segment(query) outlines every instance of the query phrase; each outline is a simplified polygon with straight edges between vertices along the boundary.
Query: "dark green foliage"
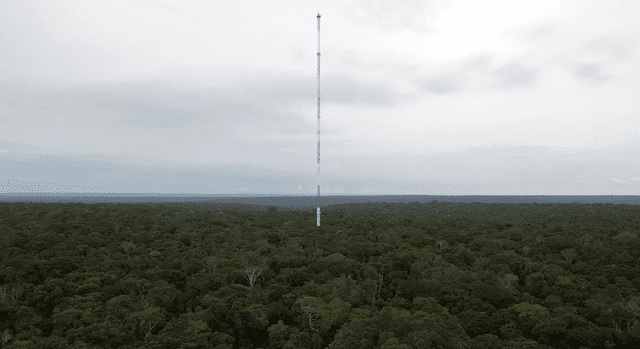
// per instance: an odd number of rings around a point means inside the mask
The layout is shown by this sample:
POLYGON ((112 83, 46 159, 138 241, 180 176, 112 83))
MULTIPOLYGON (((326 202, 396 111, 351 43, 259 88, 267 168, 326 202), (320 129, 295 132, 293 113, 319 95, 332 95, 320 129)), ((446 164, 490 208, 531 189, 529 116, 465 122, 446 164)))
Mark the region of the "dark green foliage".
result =
POLYGON ((468 348, 471 349, 500 349, 507 348, 503 341, 499 337, 495 335, 489 334, 484 334, 478 336, 467 342, 468 348))
POLYGON ((306 282, 310 280, 310 274, 308 268, 303 267, 301 268, 296 268, 294 269, 288 268, 281 270, 281 274, 284 278, 285 282, 292 287, 298 287, 303 286, 306 282))
POLYGON ((315 226, 315 211, 225 205, 169 204, 74 204, 0 203, 0 332, 5 340, 0 347, 201 348, 482 348, 640 348, 640 275, 639 208, 627 205, 574 204, 566 205, 415 203, 338 205, 323 210, 322 230, 315 226))
POLYGON ((290 308, 285 305, 281 302, 273 302, 268 305, 268 312, 267 317, 270 324, 276 323, 279 321, 283 321, 285 325, 293 325, 297 322, 294 319, 294 314, 290 308))

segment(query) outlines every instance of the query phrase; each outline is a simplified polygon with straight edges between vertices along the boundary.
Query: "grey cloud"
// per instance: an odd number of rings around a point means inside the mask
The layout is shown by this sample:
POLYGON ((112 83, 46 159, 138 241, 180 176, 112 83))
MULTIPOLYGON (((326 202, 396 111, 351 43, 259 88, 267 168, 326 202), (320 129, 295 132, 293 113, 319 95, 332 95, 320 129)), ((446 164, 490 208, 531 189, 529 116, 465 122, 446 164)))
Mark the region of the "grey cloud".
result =
MULTIPOLYGON (((205 126, 208 134, 226 138, 240 135, 246 138, 247 132, 252 130, 275 137, 309 133, 312 125, 304 121, 316 115, 302 115, 296 110, 305 105, 315 111, 316 89, 316 79, 308 76, 257 71, 226 71, 226 76, 209 74, 200 80, 199 86, 159 80, 110 83, 64 84, 49 85, 45 83, 25 85, 8 83, 0 84, 0 109, 14 117, 33 117, 55 123, 62 117, 66 125, 81 124, 91 124, 99 128, 113 128, 129 130, 148 130, 175 129, 205 126)), ((375 106, 391 106, 412 97, 400 94, 387 84, 359 79, 348 75, 330 73, 322 78, 322 102, 344 105, 375 106)))
MULTIPOLYGON (((94 192, 99 191, 148 193, 169 192, 222 194, 227 193, 241 192, 266 194, 271 193, 309 194, 311 188, 315 189, 315 172, 303 173, 282 169, 277 170, 246 165, 205 166, 176 161, 160 161, 139 156, 100 154, 8 154, 0 157, 0 163, 8 169, 4 177, 9 179, 0 181, 0 192, 94 192), (91 179, 92 185, 86 185, 86 179, 91 179), (304 190, 299 190, 297 186, 302 186, 304 190), (168 188, 163 191, 155 188, 168 188)), ((381 179, 369 180, 365 183, 357 183, 359 178, 325 175, 323 182, 323 195, 332 192, 340 191, 344 194, 354 194, 361 193, 373 184, 381 188, 403 191, 409 182, 381 179)))
MULTIPOLYGON (((192 75, 198 75, 197 80, 203 85, 222 86, 218 88, 209 87, 201 89, 197 88, 189 89, 200 94, 207 93, 211 96, 215 95, 218 100, 242 101, 263 106, 269 106, 283 108, 305 104, 316 100, 317 86, 317 79, 316 75, 289 73, 281 73, 264 70, 243 71, 235 68, 229 68, 219 69, 225 73, 219 73, 214 75, 196 68, 182 74, 186 80, 192 75)), ((367 104, 393 106, 400 100, 398 92, 386 83, 364 79, 354 75, 341 73, 321 72, 321 99, 323 103, 332 103, 344 105, 360 105, 367 104)), ((369 64, 358 60, 358 64, 369 64)))
POLYGON ((533 39, 538 39, 550 37, 555 31, 555 30, 554 26, 550 26, 546 25, 544 26, 540 26, 533 30, 528 34, 528 38, 533 39))
POLYGON ((623 181, 616 178, 609 178, 609 179, 618 184, 622 184, 629 183, 629 181, 623 181))
POLYGON ((608 178, 609 182, 610 183, 615 185, 619 187, 626 188, 628 189, 636 187, 636 183, 628 181, 624 181, 616 178, 608 178))
POLYGON ((638 39, 625 39, 609 36, 605 36, 590 41, 583 46, 581 50, 576 53, 577 57, 572 61, 567 64, 569 68, 578 79, 592 85, 600 85, 623 77, 623 75, 615 75, 604 73, 610 68, 634 56, 637 51, 638 39), (594 62, 584 62, 584 58, 589 59, 594 55, 605 55, 605 59, 594 62))
POLYGON ((462 69, 464 71, 474 72, 477 71, 481 71, 487 68, 490 64, 492 60, 492 56, 488 54, 483 54, 483 55, 469 59, 468 62, 464 63, 462 69))
POLYGON ((0 139, 0 148, 7 149, 7 153, 13 153, 11 154, 18 153, 61 153, 63 152, 49 150, 45 148, 33 145, 17 142, 13 142, 0 139))
MULTIPOLYGON (((517 88, 534 88, 542 68, 525 63, 516 61, 505 64, 490 71, 488 70, 493 60, 493 55, 489 53, 479 53, 458 60, 450 65, 448 69, 451 73, 414 79, 413 82, 420 90, 439 95, 452 94, 463 90, 473 74, 488 72, 486 78, 493 81, 488 86, 499 90, 517 88)), ((632 57, 637 50, 637 40, 633 39, 627 40, 608 36, 593 40, 585 44, 577 54, 578 57, 596 54, 604 54, 608 57, 605 61, 585 63, 575 59, 564 66, 580 80, 596 85, 604 83, 622 77, 605 73, 609 67, 632 57)), ((504 32, 500 36, 515 36, 519 39, 531 40, 551 36, 554 31, 554 26, 542 26, 526 32, 525 28, 514 27, 504 32)))
POLYGON ((442 95, 453 94, 465 90, 472 78, 475 78, 479 73, 485 75, 480 77, 480 81, 492 78, 492 82, 488 87, 500 90, 517 87, 533 88, 535 84, 539 69, 518 62, 514 62, 503 65, 493 70, 489 70, 494 57, 490 54, 481 54, 461 59, 451 65, 448 69, 452 73, 446 73, 434 76, 428 76, 412 80, 413 84, 420 90, 437 95, 442 95))
POLYGON ((556 24, 547 24, 536 26, 529 23, 518 24, 501 31, 498 36, 501 40, 510 41, 519 41, 528 42, 533 44, 540 43, 546 40, 553 39, 553 35, 557 33, 556 24))
MULTIPOLYGON (((571 184, 577 180, 594 183, 590 190, 599 192, 607 191, 606 174, 614 168, 616 172, 628 170, 603 160, 571 162, 546 156, 535 155, 549 153, 542 148, 537 152, 523 147, 475 149, 460 155, 414 157, 397 155, 375 156, 338 157, 332 161, 346 165, 339 175, 323 174, 323 195, 343 189, 343 194, 363 193, 368 189, 383 190, 387 193, 416 192, 463 194, 502 192, 531 194, 559 190, 571 191, 583 189, 583 185, 571 184), (396 172, 357 174, 356 168, 377 168, 381 162, 392 165, 396 172), (576 179, 576 173, 585 174, 576 179), (428 169, 424 169, 424 163, 429 164, 428 169)), ((296 193, 299 184, 307 191, 315 185, 315 172, 294 171, 297 166, 284 166, 280 169, 263 167, 259 164, 199 165, 181 161, 166 161, 122 154, 17 154, 10 152, 0 154, 0 166, 7 171, 3 177, 10 180, 0 183, 0 192, 33 189, 40 191, 113 191, 117 188, 122 188, 121 192, 165 192, 174 190, 185 193, 230 193, 239 191, 261 193, 296 193), (91 186, 86 184, 89 178, 91 186)), ((608 183, 627 190, 632 185, 613 177, 608 183)), ((13 148, 21 145, 15 143, 0 142, 0 148, 13 148)), ((24 146, 30 150, 39 149, 24 146)))
POLYGON ((396 31, 400 29, 407 29, 420 32, 429 32, 434 31, 427 26, 432 22, 428 19, 436 17, 442 8, 449 5, 446 2, 439 0, 427 2, 420 0, 406 0, 401 2, 388 0, 358 0, 352 2, 345 8, 345 12, 349 21, 357 24, 378 26, 381 29, 389 31, 396 31))
POLYGON ((421 89, 428 92, 439 95, 452 94, 464 89, 467 80, 461 78, 458 74, 446 74, 440 76, 420 79, 415 81, 415 84, 421 89))
POLYGON ((382 105, 391 107, 396 104, 398 97, 397 93, 389 86, 385 84, 370 82, 352 78, 332 74, 326 79, 321 80, 321 84, 324 86, 321 91, 321 100, 343 105, 378 106, 382 105))
POLYGON ((574 75, 582 79, 592 83, 600 83, 605 82, 611 79, 612 77, 601 73, 602 69, 602 64, 595 63, 593 64, 576 64, 574 68, 574 75))
POLYGON ((631 176, 630 181, 627 181, 621 180, 617 178, 610 178, 608 179, 618 184, 627 184, 631 183, 632 184, 637 184, 632 182, 633 181, 640 181, 640 177, 632 177, 631 176))
POLYGON ((77 120, 82 119, 96 120, 101 116, 111 116, 116 120, 101 126, 124 126, 147 129, 180 127, 203 118, 192 106, 176 106, 169 103, 171 92, 150 84, 145 92, 133 93, 127 90, 127 86, 122 84, 113 86, 105 85, 99 87, 88 85, 83 88, 73 87, 51 89, 46 87, 36 88, 27 91, 23 90, 13 90, 11 94, 12 99, 3 101, 18 115, 28 115, 38 112, 46 119, 51 119, 51 115, 70 117, 77 120))
POLYGON ((492 75, 496 78, 494 86, 498 88, 510 88, 520 86, 525 86, 532 87, 537 74, 537 69, 525 66, 524 64, 514 62, 502 66, 494 71, 492 75))
POLYGON ((606 36, 589 41, 584 45, 583 50, 587 52, 603 53, 609 56, 609 60, 615 61, 619 61, 632 56, 637 50, 638 40, 636 39, 630 40, 616 39, 610 36, 606 36))
POLYGON ((102 97, 90 97, 86 99, 82 105, 78 105, 76 110, 85 107, 95 111, 105 111, 115 113, 120 116, 112 125, 125 126, 132 128, 153 129, 182 127, 193 121, 202 121, 205 116, 188 109, 159 104, 152 102, 123 97, 116 98, 109 96, 102 97))

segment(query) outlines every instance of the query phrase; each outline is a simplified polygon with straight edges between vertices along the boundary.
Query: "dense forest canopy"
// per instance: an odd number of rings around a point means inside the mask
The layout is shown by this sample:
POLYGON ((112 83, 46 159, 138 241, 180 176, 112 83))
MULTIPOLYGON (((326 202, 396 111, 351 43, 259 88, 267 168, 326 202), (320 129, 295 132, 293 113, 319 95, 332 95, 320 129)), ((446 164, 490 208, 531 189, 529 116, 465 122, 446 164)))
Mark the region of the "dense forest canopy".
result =
POLYGON ((214 203, 138 203, 134 204, 32 203, 0 203, 0 348, 311 348, 315 349, 392 348, 640 348, 640 213, 640 206, 603 204, 466 204, 462 203, 356 204, 332 205, 322 211, 322 228, 316 227, 316 209, 290 209, 214 203))

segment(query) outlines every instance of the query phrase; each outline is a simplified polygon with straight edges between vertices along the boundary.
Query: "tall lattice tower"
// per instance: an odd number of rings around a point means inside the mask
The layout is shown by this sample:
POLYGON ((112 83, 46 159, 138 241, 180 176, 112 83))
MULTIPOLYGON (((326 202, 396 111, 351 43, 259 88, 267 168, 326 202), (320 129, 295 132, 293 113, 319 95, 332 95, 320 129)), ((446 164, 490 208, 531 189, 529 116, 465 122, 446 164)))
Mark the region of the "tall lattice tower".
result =
POLYGON ((321 16, 319 12, 317 15, 318 49, 317 47, 317 138, 318 136, 317 145, 317 162, 318 166, 317 177, 317 226, 320 227, 320 220, 321 216, 320 205, 320 144, 320 20, 321 16))

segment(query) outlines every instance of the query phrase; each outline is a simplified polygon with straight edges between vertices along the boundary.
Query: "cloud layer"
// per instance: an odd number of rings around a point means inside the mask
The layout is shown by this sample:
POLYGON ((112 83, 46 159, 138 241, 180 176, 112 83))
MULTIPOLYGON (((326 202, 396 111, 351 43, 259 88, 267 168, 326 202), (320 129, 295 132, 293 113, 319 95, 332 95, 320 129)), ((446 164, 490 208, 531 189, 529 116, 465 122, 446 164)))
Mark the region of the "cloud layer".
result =
MULTIPOLYGON (((640 193, 637 165, 640 106, 637 97, 640 27, 632 16, 640 7, 632 2, 545 1, 515 6, 512 2, 436 1, 321 1, 321 161, 323 193, 366 194, 604 194, 627 195, 640 193)), ((315 193, 316 165, 316 9, 295 1, 268 5, 255 1, 228 3, 215 7, 189 0, 179 5, 164 1, 117 1, 107 6, 68 2, 33 3, 13 1, 0 16, 0 55, 7 64, 0 65, 0 161, 2 168, 0 191, 18 188, 78 188, 98 191, 232 193, 315 193)))

